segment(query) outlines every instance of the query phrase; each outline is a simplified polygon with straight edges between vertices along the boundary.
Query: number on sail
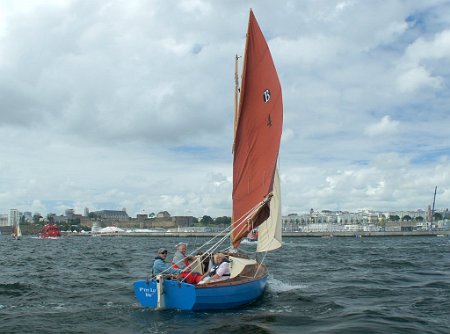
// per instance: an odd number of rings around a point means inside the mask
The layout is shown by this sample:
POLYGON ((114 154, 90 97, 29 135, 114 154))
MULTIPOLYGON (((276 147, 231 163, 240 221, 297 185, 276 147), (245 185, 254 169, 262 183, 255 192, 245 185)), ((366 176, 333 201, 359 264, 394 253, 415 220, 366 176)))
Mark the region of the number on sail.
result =
POLYGON ((271 90, 267 89, 263 92, 263 95, 264 103, 266 103, 270 100, 271 94, 270 96, 270 91, 271 90))

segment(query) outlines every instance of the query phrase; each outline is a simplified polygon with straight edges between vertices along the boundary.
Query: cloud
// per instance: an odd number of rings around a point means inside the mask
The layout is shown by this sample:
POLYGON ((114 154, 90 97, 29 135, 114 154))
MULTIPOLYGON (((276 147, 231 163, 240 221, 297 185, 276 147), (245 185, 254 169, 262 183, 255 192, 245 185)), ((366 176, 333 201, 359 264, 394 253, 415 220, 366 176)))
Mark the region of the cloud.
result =
POLYGON ((422 88, 435 88, 437 89, 441 87, 443 82, 442 78, 437 77, 433 77, 424 67, 420 67, 411 68, 400 75, 398 79, 398 84, 400 92, 413 92, 418 90, 422 88))
POLYGON ((394 134, 396 133, 399 127, 400 122, 391 119, 389 115, 386 115, 377 123, 370 125, 366 128, 365 133, 369 136, 381 136, 385 135, 394 134))
POLYGON ((411 62, 418 63, 421 61, 428 59, 435 59, 446 58, 450 56, 450 28, 445 30, 437 33, 430 39, 426 39, 421 37, 416 40, 410 45, 408 47, 405 53, 405 55, 411 62))
MULTIPOLYGON (((127 209, 129 213, 168 211, 172 214, 231 215, 234 55, 243 55, 249 8, 246 3, 213 3, 206 1, 160 1, 92 2, 73 1, 1 2, 0 8, 0 214, 12 208, 61 213, 72 206, 80 214, 86 206, 92 209, 127 209)), ((348 209, 363 207, 377 209, 426 208, 429 201, 428 191, 437 184, 442 206, 450 201, 448 166, 449 83, 450 6, 443 1, 390 1, 382 4, 356 1, 287 3, 283 5, 267 2, 254 5, 253 10, 268 41, 283 88, 284 128, 279 163, 282 180, 283 214, 306 211, 311 208, 348 209)))
POLYGON ((445 79, 437 74, 439 71, 436 67, 438 59, 448 59, 450 56, 450 30, 445 30, 433 36, 433 38, 427 40, 421 37, 416 40, 408 46, 405 52, 404 58, 399 65, 400 71, 397 82, 400 92, 414 92, 424 88, 439 89, 444 88, 445 79))

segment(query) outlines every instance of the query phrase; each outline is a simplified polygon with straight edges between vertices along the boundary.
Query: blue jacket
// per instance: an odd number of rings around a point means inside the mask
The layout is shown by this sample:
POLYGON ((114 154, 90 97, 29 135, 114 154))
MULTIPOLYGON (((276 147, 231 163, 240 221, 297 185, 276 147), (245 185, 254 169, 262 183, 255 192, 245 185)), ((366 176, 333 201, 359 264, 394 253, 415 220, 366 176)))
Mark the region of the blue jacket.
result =
POLYGON ((158 255, 155 259, 153 266, 153 275, 157 275, 162 273, 167 274, 177 274, 181 273, 182 270, 173 268, 160 257, 158 255))

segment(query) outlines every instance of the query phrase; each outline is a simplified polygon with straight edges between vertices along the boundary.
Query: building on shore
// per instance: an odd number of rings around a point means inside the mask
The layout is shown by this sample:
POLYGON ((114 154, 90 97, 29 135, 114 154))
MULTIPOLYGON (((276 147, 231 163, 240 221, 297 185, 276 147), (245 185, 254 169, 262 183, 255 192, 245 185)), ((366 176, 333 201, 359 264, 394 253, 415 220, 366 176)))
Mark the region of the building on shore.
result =
MULTIPOLYGON (((435 218, 432 222, 426 218, 430 215, 425 210, 405 211, 384 211, 360 210, 356 212, 323 210, 318 212, 312 209, 308 212, 300 214, 294 213, 282 217, 283 232, 348 232, 357 231, 374 232, 378 231, 391 232, 426 231, 444 229, 450 229, 450 213, 447 209, 434 211, 435 218)), ((194 227, 194 222, 198 220, 192 216, 171 216, 168 211, 161 211, 156 214, 138 213, 134 219, 128 215, 125 208, 121 210, 103 210, 91 212, 86 208, 83 215, 75 213, 74 209, 66 209, 64 215, 48 214, 46 218, 40 217, 39 223, 33 222, 36 216, 41 216, 36 213, 32 216, 30 211, 22 213, 15 209, 11 209, 9 214, 0 214, 0 226, 11 226, 15 220, 30 226, 30 232, 34 227, 38 228, 47 218, 59 225, 66 225, 66 228, 81 230, 91 229, 94 224, 101 228, 113 226, 125 229, 170 229, 180 231, 197 231, 197 227, 194 227)), ((220 228, 213 225, 206 224, 201 228, 220 228)))
POLYGON ((131 219, 130 218, 126 211, 127 210, 100 210, 102 211, 97 211, 93 212, 96 218, 103 220, 127 221, 131 219))
POLYGON ((90 217, 85 217, 87 216, 80 217, 80 225, 92 228, 93 225, 98 226, 102 228, 112 226, 128 229, 139 229, 160 228, 167 229, 180 227, 184 228, 193 226, 194 221, 194 217, 190 216, 171 216, 169 212, 163 211, 154 216, 150 216, 146 214, 137 214, 136 218, 129 217, 126 211, 104 210, 91 213, 90 217))
POLYGON ((10 226, 8 225, 9 223, 8 218, 8 214, 0 214, 0 226, 10 226))
POLYGON ((372 231, 401 232, 421 230, 440 229, 444 229, 449 224, 450 216, 447 209, 437 213, 443 218, 432 223, 426 220, 427 214, 424 210, 408 211, 396 211, 380 212, 368 210, 362 210, 357 212, 337 211, 324 210, 319 212, 311 209, 309 213, 299 214, 294 213, 282 217, 283 231, 288 232, 316 232, 327 231, 331 232, 360 231, 372 231))
POLYGON ((19 211, 16 209, 10 209, 10 210, 8 218, 8 222, 9 226, 13 226, 15 224, 19 224, 20 218, 19 211))
POLYGON ((373 232, 377 231, 394 232, 401 232, 440 229, 446 229, 450 223, 450 215, 447 209, 438 213, 442 219, 432 222, 427 220, 427 212, 423 210, 409 211, 400 211, 380 212, 368 210, 362 210, 357 212, 337 211, 324 210, 319 212, 311 209, 309 213, 299 214, 291 214, 282 217, 283 232, 333 232, 364 231, 373 232))

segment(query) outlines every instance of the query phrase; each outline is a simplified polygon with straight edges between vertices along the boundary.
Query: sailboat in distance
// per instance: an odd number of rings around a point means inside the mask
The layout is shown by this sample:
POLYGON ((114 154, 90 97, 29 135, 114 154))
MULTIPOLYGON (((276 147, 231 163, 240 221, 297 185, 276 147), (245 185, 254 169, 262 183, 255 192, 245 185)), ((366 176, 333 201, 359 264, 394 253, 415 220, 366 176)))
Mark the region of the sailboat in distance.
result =
POLYGON ((20 240, 22 238, 22 234, 21 230, 20 225, 18 222, 14 222, 13 226, 12 227, 12 238, 15 240, 20 240))
POLYGON ((256 19, 250 9, 240 93, 236 86, 235 118, 233 152, 233 214, 231 226, 194 252, 202 251, 190 266, 192 272, 204 274, 206 270, 206 265, 214 253, 220 251, 226 255, 230 268, 230 278, 205 284, 191 284, 182 279, 164 273, 134 283, 134 290, 136 298, 142 306, 158 309, 171 309, 199 311, 204 310, 230 309, 249 304, 261 297, 267 284, 268 270, 263 263, 238 252, 241 241, 253 229, 258 228, 258 239, 257 252, 265 252, 281 247, 281 229, 280 192, 277 165, 283 122, 283 109, 281 87, 269 48, 256 19), (219 249, 225 243, 231 241, 224 249, 219 249))

